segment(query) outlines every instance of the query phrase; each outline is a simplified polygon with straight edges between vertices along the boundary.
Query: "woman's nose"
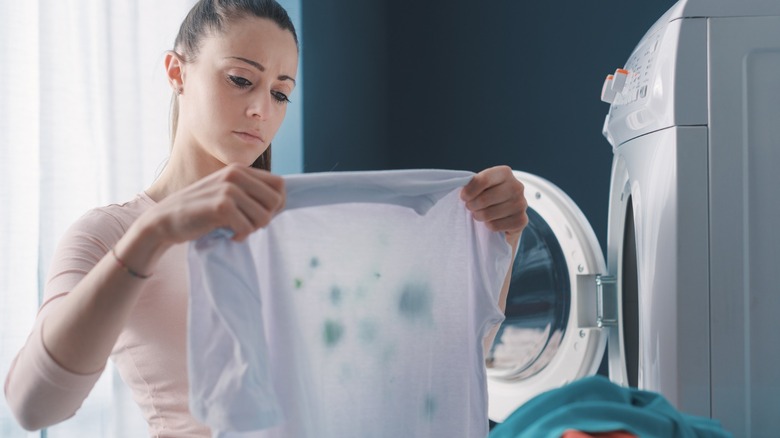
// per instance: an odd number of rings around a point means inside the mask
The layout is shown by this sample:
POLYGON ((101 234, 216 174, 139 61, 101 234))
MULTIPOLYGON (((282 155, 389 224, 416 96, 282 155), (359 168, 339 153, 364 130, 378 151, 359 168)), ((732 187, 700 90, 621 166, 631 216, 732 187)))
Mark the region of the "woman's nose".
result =
POLYGON ((271 108, 271 98, 270 93, 263 93, 254 97, 251 102, 248 108, 248 115, 253 118, 257 117, 261 120, 266 120, 270 114, 271 108))

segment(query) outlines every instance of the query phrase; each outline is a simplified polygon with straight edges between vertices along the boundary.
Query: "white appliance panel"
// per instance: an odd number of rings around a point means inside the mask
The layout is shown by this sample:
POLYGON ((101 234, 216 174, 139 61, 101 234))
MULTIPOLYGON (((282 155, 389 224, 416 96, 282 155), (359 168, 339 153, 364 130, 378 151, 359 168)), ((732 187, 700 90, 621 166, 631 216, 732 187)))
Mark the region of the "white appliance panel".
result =
POLYGON ((709 296, 707 174, 707 127, 673 127, 634 139, 616 148, 612 177, 607 257, 609 274, 617 277, 620 314, 618 326, 610 328, 609 346, 610 376, 612 380, 623 385, 636 384, 641 388, 660 392, 679 408, 692 414, 709 416, 709 296), (639 289, 634 294, 638 300, 638 340, 626 338, 625 328, 633 322, 625 319, 626 303, 622 301, 631 286, 639 289), (627 235, 635 238, 636 260, 626 260, 624 256, 627 235), (626 233, 627 206, 631 203, 634 225, 633 233, 626 233), (626 284, 625 271, 628 267, 637 271, 636 285, 626 284), (635 359, 626 356, 627 343, 637 342, 635 359), (626 368, 631 362, 638 365, 633 371, 626 368))
POLYGON ((737 436, 770 436, 777 426, 780 408, 776 400, 780 389, 780 348, 774 328, 780 316, 780 283, 777 276, 780 259, 780 229, 777 222, 780 213, 780 16, 740 18, 712 18, 709 23, 710 45, 710 167, 711 183, 710 200, 712 287, 712 374, 713 386, 712 415, 737 436))

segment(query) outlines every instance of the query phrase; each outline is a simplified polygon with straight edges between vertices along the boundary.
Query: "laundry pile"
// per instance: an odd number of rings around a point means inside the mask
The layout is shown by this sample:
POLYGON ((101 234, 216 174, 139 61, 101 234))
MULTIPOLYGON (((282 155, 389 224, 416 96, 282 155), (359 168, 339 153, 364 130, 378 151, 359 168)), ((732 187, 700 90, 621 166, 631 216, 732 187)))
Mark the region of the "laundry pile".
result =
POLYGON ((731 438, 731 434, 722 429, 718 421, 707 418, 694 416, 679 412, 663 397, 657 393, 618 386, 601 375, 582 379, 557 389, 543 393, 527 402, 491 431, 490 438, 581 438, 588 437, 611 438, 645 437, 672 438, 731 438))

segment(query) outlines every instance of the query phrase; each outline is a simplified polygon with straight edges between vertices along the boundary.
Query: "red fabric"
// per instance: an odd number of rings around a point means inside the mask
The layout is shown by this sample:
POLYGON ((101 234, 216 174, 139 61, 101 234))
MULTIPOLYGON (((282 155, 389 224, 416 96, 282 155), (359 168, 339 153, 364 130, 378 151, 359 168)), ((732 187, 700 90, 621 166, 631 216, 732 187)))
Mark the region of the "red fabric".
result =
POLYGON ((576 430, 566 430, 560 438, 639 438, 634 435, 628 432, 624 431, 620 431, 600 432, 592 433, 584 432, 576 430))

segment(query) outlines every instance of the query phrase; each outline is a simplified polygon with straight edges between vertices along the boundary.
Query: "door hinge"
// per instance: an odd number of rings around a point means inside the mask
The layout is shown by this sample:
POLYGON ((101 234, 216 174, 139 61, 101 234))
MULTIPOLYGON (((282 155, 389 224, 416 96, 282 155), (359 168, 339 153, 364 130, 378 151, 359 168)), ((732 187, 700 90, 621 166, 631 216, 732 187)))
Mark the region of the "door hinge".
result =
POLYGON ((579 328, 600 328, 617 325, 618 321, 618 308, 617 285, 615 276, 599 275, 580 275, 578 278, 578 314, 579 328))

